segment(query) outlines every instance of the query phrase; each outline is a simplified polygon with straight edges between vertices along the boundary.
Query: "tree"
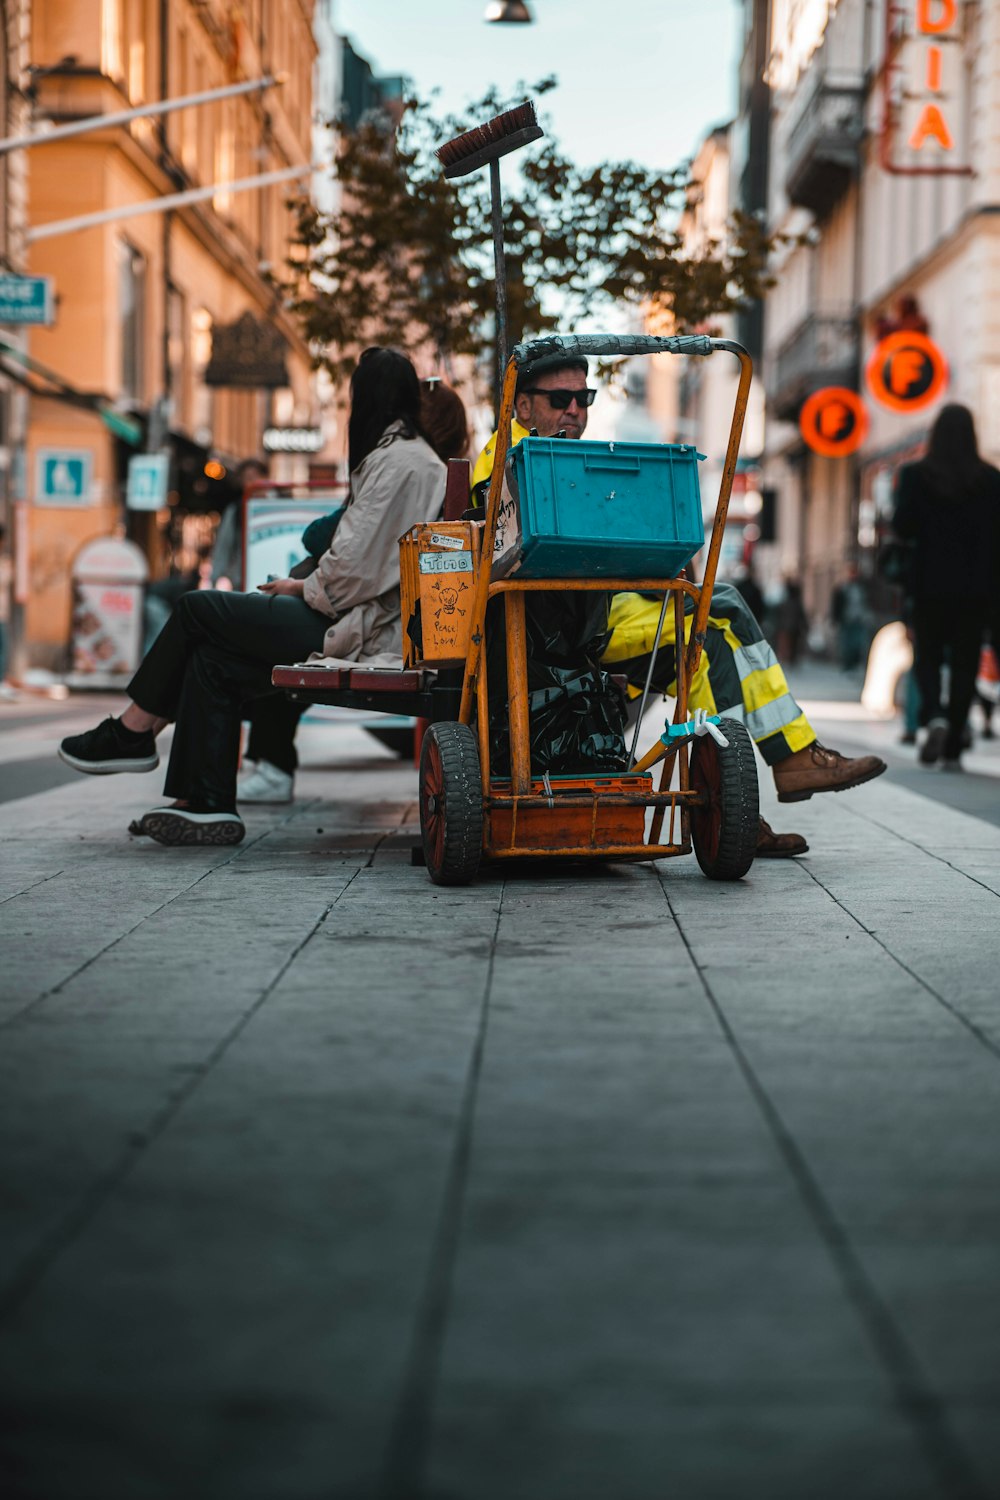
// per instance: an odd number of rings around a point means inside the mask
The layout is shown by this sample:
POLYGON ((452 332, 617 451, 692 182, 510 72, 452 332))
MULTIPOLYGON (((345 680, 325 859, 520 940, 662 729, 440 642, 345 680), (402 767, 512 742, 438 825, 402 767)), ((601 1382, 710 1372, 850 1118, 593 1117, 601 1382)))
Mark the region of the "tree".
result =
MULTIPOLYGON (((462 118, 436 114, 432 100, 409 99, 397 129, 374 119, 341 134, 339 211, 327 218, 305 200, 296 204, 297 228, 284 291, 322 365, 341 377, 352 367, 358 350, 371 343, 430 344, 440 358, 484 351, 491 339, 494 293, 487 172, 447 181, 433 151, 438 145, 511 105, 491 90, 462 118)), ((661 173, 632 162, 609 162, 587 170, 574 164, 551 136, 509 161, 503 181, 510 341, 561 327, 578 327, 608 302, 653 306, 669 311, 676 331, 699 329, 766 290, 769 240, 761 225, 750 216, 734 214, 725 242, 709 241, 695 257, 686 253, 677 227, 688 186, 687 166, 661 173)), ((547 78, 519 96, 538 97, 556 85, 547 78)))

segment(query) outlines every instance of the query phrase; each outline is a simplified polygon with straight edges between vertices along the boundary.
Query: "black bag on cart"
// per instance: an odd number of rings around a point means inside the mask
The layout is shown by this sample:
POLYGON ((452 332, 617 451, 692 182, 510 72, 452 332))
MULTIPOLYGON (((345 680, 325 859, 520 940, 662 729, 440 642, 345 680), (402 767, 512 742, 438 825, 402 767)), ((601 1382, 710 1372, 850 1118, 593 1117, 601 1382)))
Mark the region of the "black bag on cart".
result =
MULTIPOLYGON (((627 764, 625 737, 626 708, 622 692, 598 663, 608 637, 608 594, 583 590, 546 593, 528 592, 526 600, 527 666, 531 773, 583 774, 621 771, 627 764)), ((506 678, 506 647, 502 599, 491 602, 487 619, 487 657, 491 710, 491 774, 509 775, 510 757, 506 678)))

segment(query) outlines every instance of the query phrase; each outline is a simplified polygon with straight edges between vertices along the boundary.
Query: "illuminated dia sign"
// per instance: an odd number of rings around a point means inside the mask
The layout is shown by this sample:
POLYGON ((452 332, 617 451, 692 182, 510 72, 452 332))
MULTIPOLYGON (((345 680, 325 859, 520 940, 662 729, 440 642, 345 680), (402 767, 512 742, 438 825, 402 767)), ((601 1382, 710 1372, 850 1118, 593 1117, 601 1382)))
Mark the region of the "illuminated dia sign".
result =
POLYGON ((963 0, 887 0, 886 16, 883 111, 879 159, 885 171, 906 175, 971 174, 964 96, 971 84, 966 71, 966 6, 963 0))
POLYGON ((288 427, 273 427, 265 429, 263 436, 263 446, 266 452, 301 453, 314 453, 323 449, 324 437, 322 430, 314 428, 288 427))
POLYGON ((920 410, 934 402, 946 389, 949 376, 947 361, 938 346, 924 333, 903 330, 890 334, 876 345, 866 370, 867 382, 873 396, 879 403, 893 411, 905 413, 920 410))
POLYGON ((869 426, 868 414, 863 401, 858 394, 845 387, 832 386, 821 389, 808 398, 802 408, 799 425, 802 436, 808 447, 818 454, 828 457, 848 456, 856 451, 864 442, 869 426))

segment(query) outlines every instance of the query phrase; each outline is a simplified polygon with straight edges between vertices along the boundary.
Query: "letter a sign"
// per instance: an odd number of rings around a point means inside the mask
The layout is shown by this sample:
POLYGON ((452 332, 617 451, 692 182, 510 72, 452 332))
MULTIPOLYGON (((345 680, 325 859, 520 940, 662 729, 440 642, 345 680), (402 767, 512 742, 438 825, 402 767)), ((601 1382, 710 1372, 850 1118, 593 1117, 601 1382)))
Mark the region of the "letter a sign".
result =
POLYGON ((963 0, 886 0, 885 66, 880 158, 884 169, 894 174, 915 175, 969 174, 968 143, 963 137, 966 128, 962 101, 967 89, 966 27, 963 16, 963 0))

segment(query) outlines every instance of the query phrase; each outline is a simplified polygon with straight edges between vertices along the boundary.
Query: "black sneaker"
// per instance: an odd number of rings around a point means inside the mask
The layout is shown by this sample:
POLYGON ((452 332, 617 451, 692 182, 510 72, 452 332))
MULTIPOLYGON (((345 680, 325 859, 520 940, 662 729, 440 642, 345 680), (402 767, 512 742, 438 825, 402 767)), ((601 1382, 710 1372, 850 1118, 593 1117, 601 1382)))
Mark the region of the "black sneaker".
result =
POLYGON ((135 836, 146 836, 164 845, 175 846, 183 845, 224 846, 237 844, 243 840, 246 830, 243 821, 235 811, 212 809, 200 809, 197 804, 185 808, 166 806, 153 809, 129 825, 129 832, 135 836))
POLYGON ((948 733, 947 721, 940 719, 934 719, 928 726, 925 738, 918 752, 918 758, 921 763, 927 765, 934 764, 940 760, 944 752, 948 733))
POLYGON ((58 750, 59 758, 76 770, 89 774, 112 774, 122 772, 151 772, 159 765, 159 759, 154 735, 150 733, 139 735, 120 732, 118 720, 110 717, 91 730, 63 739, 58 750))

